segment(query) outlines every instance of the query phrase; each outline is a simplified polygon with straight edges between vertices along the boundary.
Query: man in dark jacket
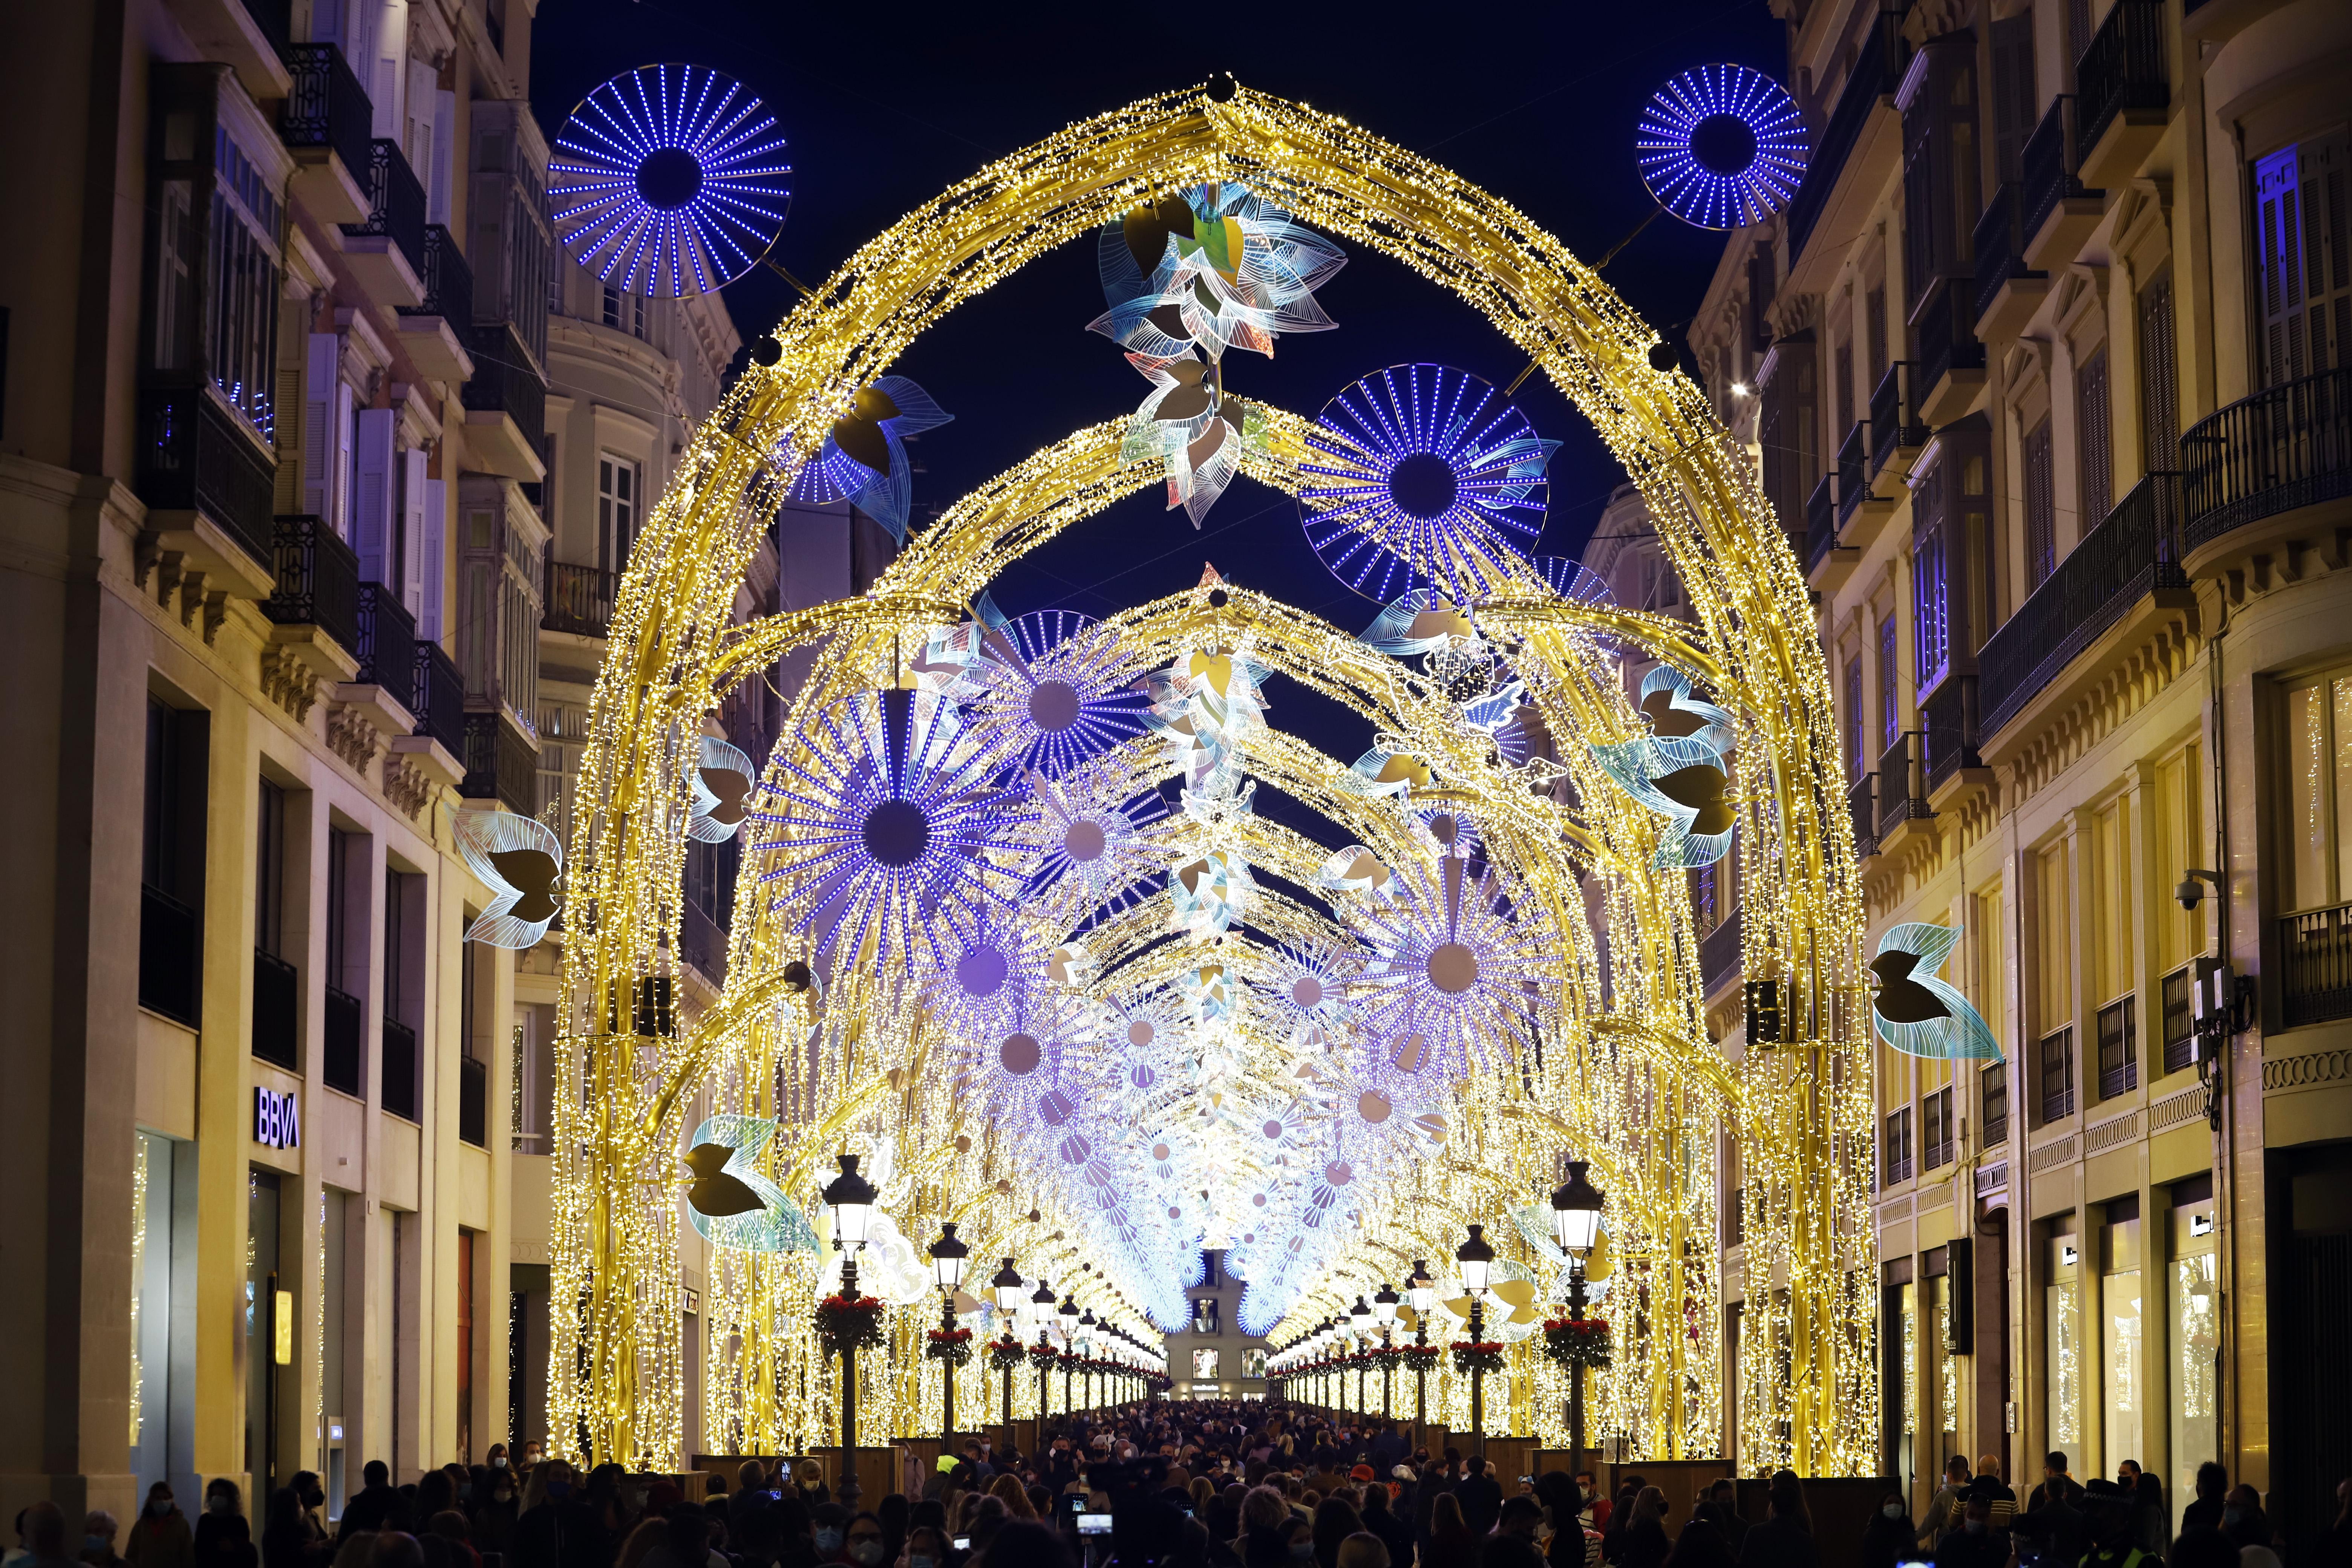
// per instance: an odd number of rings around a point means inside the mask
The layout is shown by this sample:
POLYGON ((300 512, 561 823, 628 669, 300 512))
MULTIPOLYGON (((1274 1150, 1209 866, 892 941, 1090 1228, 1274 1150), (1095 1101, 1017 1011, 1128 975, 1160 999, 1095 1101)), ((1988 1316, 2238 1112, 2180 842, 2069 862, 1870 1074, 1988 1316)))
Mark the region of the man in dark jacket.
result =
POLYGON ((358 1532, 380 1531, 401 1500, 389 1484, 389 1469, 383 1460, 369 1460, 362 1469, 363 1490, 347 1501, 340 1521, 337 1538, 338 1545, 358 1532))
POLYGON ((1475 1536, 1485 1536, 1496 1526, 1503 1503, 1501 1488, 1492 1472, 1491 1464, 1481 1456, 1469 1460, 1470 1474, 1454 1489, 1469 1531, 1475 1536))
POLYGON ((1733 1558, 1737 1561, 1749 1529, 1749 1523, 1738 1512, 1736 1483, 1731 1477, 1723 1477, 1710 1484, 1704 1500, 1694 1508, 1694 1518, 1708 1520, 1722 1536, 1733 1558))
POLYGON ((1494 1532, 1483 1541, 1479 1561, 1480 1568, 1544 1568, 1543 1559, 1535 1543, 1535 1531, 1542 1518, 1542 1508, 1532 1497, 1522 1495, 1512 1498, 1501 1505, 1494 1532))
POLYGON ((1947 1531, 1936 1550, 1935 1568, 2002 1568, 2009 1552, 1990 1528, 1991 1500, 1981 1492, 1972 1489, 1962 1495, 1960 1519, 1955 1527, 1947 1531))
POLYGON ((2034 1488, 2028 1500, 2028 1512, 2039 1510, 2051 1501, 2063 1501, 2071 1510, 2078 1509, 2084 1489, 2068 1474, 2068 1458, 2063 1451, 2053 1450, 2045 1455, 2045 1473, 2043 1481, 2034 1488))

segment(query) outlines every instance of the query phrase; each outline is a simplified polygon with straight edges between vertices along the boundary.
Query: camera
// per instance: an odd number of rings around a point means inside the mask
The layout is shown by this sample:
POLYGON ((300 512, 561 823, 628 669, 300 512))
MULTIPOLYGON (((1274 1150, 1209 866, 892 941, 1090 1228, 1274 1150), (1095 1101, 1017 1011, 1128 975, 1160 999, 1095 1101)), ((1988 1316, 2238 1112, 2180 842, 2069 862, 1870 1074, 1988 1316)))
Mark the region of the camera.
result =
POLYGON ((2220 874, 2214 871, 2189 868, 2174 889, 2174 897, 2185 911, 2194 912, 2201 901, 2203 896, 2203 883, 2210 881, 2218 889, 2221 885, 2220 874))

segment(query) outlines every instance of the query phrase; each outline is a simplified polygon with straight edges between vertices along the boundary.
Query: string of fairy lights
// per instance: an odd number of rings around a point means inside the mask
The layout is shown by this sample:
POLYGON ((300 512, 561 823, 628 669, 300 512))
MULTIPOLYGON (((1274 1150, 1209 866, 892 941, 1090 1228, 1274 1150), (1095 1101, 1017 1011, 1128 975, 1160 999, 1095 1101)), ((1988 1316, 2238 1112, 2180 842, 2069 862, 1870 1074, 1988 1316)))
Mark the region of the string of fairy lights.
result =
MULTIPOLYGON (((865 1353, 862 1433, 936 1434, 943 1377, 964 1412, 1059 1408, 1063 1380, 924 1353, 939 1312, 921 1250, 940 1226, 1138 1342, 1179 1325, 1200 1247, 1221 1246, 1244 1280, 1244 1327, 1282 1340, 1486 1226, 1510 1300, 1488 1431, 1559 1437, 1565 1379, 1533 1338, 1559 1270, 1517 1214, 1552 1188, 1571 1152, 1606 1186, 1617 1317, 1618 1354, 1590 1390, 1596 1428, 1645 1459, 1722 1453, 1723 1379, 1739 1379, 1740 1454, 1819 1474, 1869 1473, 1877 1436, 1867 1012, 1859 1005, 1861 914, 1824 667, 1801 575, 1746 464, 1695 385, 1650 363, 1656 335, 1549 234, 1496 197, 1343 120, 1230 85, 1146 98, 996 162, 875 238, 797 309, 691 444, 625 572, 590 717, 563 889, 565 984, 553 1213, 550 1436, 557 1452, 635 1462, 677 1450, 687 1401, 679 1256, 689 1133, 712 1116, 774 1121, 757 1173, 814 1220, 814 1247, 712 1251, 699 1317, 704 1447, 777 1455, 835 1440, 837 1384, 817 1338, 818 1300, 841 1279, 819 1193, 839 1152, 860 1153, 877 1196, 858 1279, 887 1305, 884 1344, 865 1353), (1373 647, 1367 634, 1215 582, 1087 627, 1085 647, 1149 689, 1151 711, 1069 769, 1022 731, 1085 710, 1077 676, 1052 692, 1034 671, 1058 641, 1011 647, 972 607, 1007 563, 1150 483, 1199 511, 1229 475, 1192 450, 1294 495, 1333 482, 1311 423, 1259 403, 1222 413, 1223 383, 1160 346, 1145 410, 1033 453, 919 530, 863 600, 733 626, 735 592, 773 509, 869 388, 930 324, 1046 251, 1203 188, 1216 212, 1379 250, 1476 308, 1577 403, 1642 489, 1696 613, 1688 628, 1561 593, 1499 532, 1455 562, 1477 597, 1430 647, 1475 650, 1479 681, 1373 647), (1601 763, 1651 733, 1624 687, 1622 655, 1664 655, 1730 712, 1724 809, 1736 818, 1745 972, 1781 982, 1791 1044, 1728 1061, 1707 1036, 1685 867, 1658 861, 1679 839, 1601 763), (734 683, 799 647, 810 668, 751 795, 723 1003, 678 1026, 645 1001, 677 967, 685 850, 699 801, 701 727, 734 683), (1381 739, 1355 763, 1320 754, 1263 718, 1262 684, 1276 671, 1364 716, 1381 739), (1748 1313, 1738 1366, 1723 1365, 1714 1228, 1723 1136, 1739 1145, 1748 1313), (940 863, 925 796, 1018 763, 1040 780, 940 863), (1316 810, 1354 841, 1335 855, 1251 809, 1259 782, 1316 810), (920 931, 856 913, 903 896, 957 911, 920 931), (1138 422, 1199 406, 1182 443, 1136 440, 1138 422), (1383 1014, 1402 985, 1428 1009, 1383 1014), (1003 722, 950 720, 997 704, 1003 722)), ((979 1343, 1036 1328, 981 1288, 950 1303, 979 1343)), ((1467 1380, 1444 1363, 1427 1378, 1432 1417, 1467 1426, 1467 1380)), ((1505 499, 1537 457, 1497 446, 1484 457, 1505 499)), ((1213 244, 1185 285, 1216 294, 1213 244)))

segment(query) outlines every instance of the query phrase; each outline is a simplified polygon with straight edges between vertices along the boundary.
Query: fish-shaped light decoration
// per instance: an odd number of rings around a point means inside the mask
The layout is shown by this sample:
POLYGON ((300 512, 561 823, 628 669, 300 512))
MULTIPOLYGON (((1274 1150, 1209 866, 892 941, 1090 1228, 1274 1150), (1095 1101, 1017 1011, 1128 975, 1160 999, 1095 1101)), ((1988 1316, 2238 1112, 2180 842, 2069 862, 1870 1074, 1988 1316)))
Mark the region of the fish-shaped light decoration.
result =
POLYGON ((693 1175, 686 1194, 690 1219, 697 1231, 714 1245, 745 1252, 819 1251, 818 1239, 803 1211, 755 1166, 756 1158, 775 1134, 776 1123, 771 1120, 722 1113, 708 1119, 694 1132, 688 1151, 680 1159, 693 1175))
POLYGON ((1937 975, 1961 938, 1960 929, 1923 922, 1905 922, 1890 928, 1882 938, 1869 967, 1881 984, 1873 1002, 1874 1023, 1879 1037, 1893 1049, 1913 1057, 2000 1061, 2003 1057, 1986 1020, 1958 989, 1937 975))
POLYGON ((455 817, 455 836, 460 854, 469 869, 495 893, 491 902, 466 932, 466 939, 497 948, 520 951, 533 946, 544 936, 560 909, 554 889, 563 868, 563 845, 552 828, 535 819, 502 811, 460 810, 455 817))

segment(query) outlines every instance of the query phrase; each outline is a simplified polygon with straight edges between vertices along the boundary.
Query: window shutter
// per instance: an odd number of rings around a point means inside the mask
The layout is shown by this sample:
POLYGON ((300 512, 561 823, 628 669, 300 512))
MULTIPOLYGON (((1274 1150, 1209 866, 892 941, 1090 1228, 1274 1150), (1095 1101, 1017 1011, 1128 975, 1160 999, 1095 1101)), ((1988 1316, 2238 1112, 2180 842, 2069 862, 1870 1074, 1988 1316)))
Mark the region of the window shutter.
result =
POLYGON ((2081 511, 2076 536, 2077 542, 2104 521, 2113 505, 2112 423, 2106 350, 2104 345, 2084 361, 2077 374, 2077 437, 2079 459, 2081 511))
POLYGON ((2145 441, 2144 466, 2147 472, 2179 469, 2179 384, 2176 325, 2170 273, 2168 268, 2160 271, 2138 295, 2138 313, 2141 427, 2145 441))
POLYGON ((414 616, 421 614, 424 571, 423 525, 426 493, 426 453, 414 448, 401 452, 399 560, 402 578, 401 592, 403 605, 414 616))
POLYGON ((301 484, 300 510, 314 516, 331 519, 333 511, 336 395, 340 336, 331 333, 309 334, 302 382, 300 468, 301 484))
POLYGON ((2021 151, 2036 124, 2037 100, 2032 12, 1993 22, 1991 31, 1993 105, 1998 181, 2013 182, 2021 179, 2021 151))
POLYGON ((352 387, 338 381, 333 392, 335 444, 330 484, 331 523, 338 536, 349 542, 352 531, 351 504, 354 468, 354 398, 352 387))
POLYGON ((446 571, 446 496, 443 480, 426 478, 423 486, 421 540, 422 581, 418 616, 420 636, 428 642, 440 642, 443 635, 443 599, 446 571))
POLYGON ((2026 526, 2027 588, 2029 594, 2051 575, 2055 566, 2054 489, 2051 421, 2045 416, 2024 437, 2022 458, 2026 526))
POLYGON ((456 132, 456 96, 453 91, 437 90, 433 94, 434 138, 434 160, 428 176, 428 221, 446 226, 450 220, 454 171, 456 132))
POLYGON ((394 411, 368 409, 358 413, 351 542, 358 558, 361 582, 386 584, 393 573, 393 486, 394 482, 394 441, 396 415, 394 411))
POLYGON ((2263 320, 2258 353, 2263 385, 2273 385, 2345 363, 2352 341, 2352 217, 2347 209, 2346 135, 2338 132, 2280 151, 2257 162, 2255 176, 2259 308, 2263 320))

